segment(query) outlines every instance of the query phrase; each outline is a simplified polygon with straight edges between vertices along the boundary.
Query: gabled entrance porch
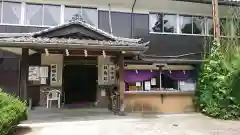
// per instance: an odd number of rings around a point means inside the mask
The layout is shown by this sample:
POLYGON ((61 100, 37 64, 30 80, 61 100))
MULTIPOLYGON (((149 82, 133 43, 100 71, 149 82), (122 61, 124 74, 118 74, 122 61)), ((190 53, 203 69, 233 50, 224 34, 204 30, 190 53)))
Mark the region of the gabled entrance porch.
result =
MULTIPOLYGON (((61 91, 62 95, 61 99, 63 103, 70 102, 75 102, 70 100, 75 100, 75 95, 77 101, 81 94, 80 94, 78 89, 84 93, 86 90, 94 88, 76 88, 72 94, 66 93, 65 89, 68 89, 63 86, 65 84, 64 75, 64 64, 64 58, 78 57, 74 64, 79 63, 86 62, 88 58, 93 57, 97 58, 97 64, 94 65, 97 67, 97 84, 96 88, 97 90, 96 99, 99 103, 99 107, 105 107, 106 109, 109 100, 107 96, 108 91, 106 89, 113 85, 117 86, 117 90, 120 94, 120 102, 123 106, 124 92, 125 87, 123 70, 124 72, 124 66, 123 61, 125 56, 133 57, 137 54, 147 49, 147 43, 140 43, 140 39, 119 38, 94 27, 84 22, 78 21, 80 22, 73 22, 41 31, 36 33, 32 33, 28 35, 21 34, 10 37, 9 36, 0 39, 0 47, 5 47, 22 48, 21 70, 20 85, 20 97, 24 100, 32 99, 34 105, 44 105, 44 99, 46 99, 46 93, 52 89, 57 89, 61 91), (29 54, 29 49, 34 50, 40 57, 40 64, 30 64, 29 59, 33 58, 29 54), (33 91, 39 91, 39 94, 28 94, 33 91), (65 99, 67 94, 72 95, 69 99, 65 99), (36 71, 30 73, 29 69, 36 69, 36 71), (39 70, 44 68, 44 70, 39 70)), ((80 78, 82 79, 73 79, 79 81, 84 80, 83 84, 89 83, 90 87, 95 85, 92 85, 94 78, 91 83, 85 81, 88 79, 80 78)), ((84 72, 82 72, 81 76, 90 77, 84 72)), ((70 89, 74 89, 72 83, 70 89)), ((83 96, 81 100, 85 100, 85 96, 83 96)), ((89 70, 89 68, 85 68, 84 70, 89 70)), ((93 70, 88 72, 93 73, 93 70)))

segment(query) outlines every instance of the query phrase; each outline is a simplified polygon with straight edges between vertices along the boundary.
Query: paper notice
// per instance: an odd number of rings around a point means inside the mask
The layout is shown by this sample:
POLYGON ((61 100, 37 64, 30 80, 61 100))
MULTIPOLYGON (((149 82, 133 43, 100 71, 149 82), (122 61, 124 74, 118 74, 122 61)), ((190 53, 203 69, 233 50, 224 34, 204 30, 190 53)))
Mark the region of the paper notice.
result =
POLYGON ((144 84, 145 90, 147 91, 151 90, 151 82, 149 81, 145 81, 144 84))
POLYGON ((141 82, 136 82, 136 86, 141 86, 141 82))
POLYGON ((41 78, 40 81, 41 84, 46 84, 46 78, 41 78))
POLYGON ((180 85, 185 85, 185 82, 184 81, 180 81, 180 85))
POLYGON ((156 85, 156 78, 152 78, 151 81, 151 85, 156 85))
POLYGON ((105 96, 106 94, 105 90, 101 90, 101 96, 105 96))

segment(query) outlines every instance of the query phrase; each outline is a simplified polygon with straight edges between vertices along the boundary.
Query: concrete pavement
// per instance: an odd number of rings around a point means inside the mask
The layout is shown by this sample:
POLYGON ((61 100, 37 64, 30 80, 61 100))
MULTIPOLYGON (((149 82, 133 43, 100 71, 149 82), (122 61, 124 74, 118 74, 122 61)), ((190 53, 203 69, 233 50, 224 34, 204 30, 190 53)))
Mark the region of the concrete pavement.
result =
POLYGON ((31 130, 22 133, 18 132, 14 135, 240 135, 240 121, 231 121, 215 120, 197 113, 195 114, 182 114, 162 115, 139 115, 117 116, 101 116, 97 119, 80 119, 69 121, 64 121, 64 120, 56 122, 52 121, 41 123, 37 122, 33 123, 26 123, 19 126, 31 127, 31 130))

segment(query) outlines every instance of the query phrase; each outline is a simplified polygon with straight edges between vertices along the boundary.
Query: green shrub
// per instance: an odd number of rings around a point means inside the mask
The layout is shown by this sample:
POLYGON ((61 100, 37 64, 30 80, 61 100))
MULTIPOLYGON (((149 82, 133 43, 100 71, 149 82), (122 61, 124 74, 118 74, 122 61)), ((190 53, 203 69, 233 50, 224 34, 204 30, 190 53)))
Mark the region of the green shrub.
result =
POLYGON ((0 135, 7 135, 12 129, 13 128, 17 125, 22 121, 27 119, 27 109, 26 104, 22 102, 13 96, 9 95, 5 93, 0 89, 0 135))
POLYGON ((197 87, 198 90, 196 94, 196 102, 201 112, 202 112, 209 116, 222 119, 238 119, 240 116, 240 90, 239 92, 240 84, 240 44, 239 40, 234 39, 230 39, 224 38, 226 39, 221 39, 221 45, 217 45, 214 41, 212 45, 211 53, 206 60, 208 60, 202 65, 201 73, 198 80, 197 87))
POLYGON ((234 8, 230 7, 228 12, 227 21, 220 24, 222 29, 221 33, 229 36, 227 37, 221 37, 220 43, 216 44, 216 38, 213 42, 212 38, 207 46, 211 46, 210 51, 206 57, 206 62, 203 63, 200 74, 197 84, 196 101, 197 106, 200 110, 202 112, 209 116, 222 119, 240 119, 240 37, 239 39, 240 31, 240 12, 239 8, 234 8))

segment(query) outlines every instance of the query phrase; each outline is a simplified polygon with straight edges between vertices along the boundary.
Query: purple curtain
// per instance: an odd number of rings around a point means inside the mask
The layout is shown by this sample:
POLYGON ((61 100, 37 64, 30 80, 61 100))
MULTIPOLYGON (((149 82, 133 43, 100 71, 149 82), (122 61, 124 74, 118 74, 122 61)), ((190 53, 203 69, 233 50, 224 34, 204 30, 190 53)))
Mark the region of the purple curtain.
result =
POLYGON ((137 73, 136 70, 125 70, 125 81, 126 83, 139 82, 149 80, 153 77, 157 76, 158 74, 159 76, 158 72, 154 71, 151 72, 150 70, 137 70, 137 73))
POLYGON ((181 81, 188 80, 191 76, 191 72, 189 71, 184 71, 180 70, 182 71, 166 71, 162 72, 165 74, 163 75, 167 75, 173 80, 177 80, 181 81))

